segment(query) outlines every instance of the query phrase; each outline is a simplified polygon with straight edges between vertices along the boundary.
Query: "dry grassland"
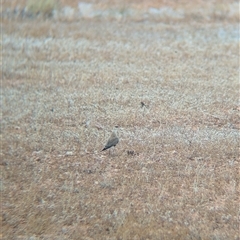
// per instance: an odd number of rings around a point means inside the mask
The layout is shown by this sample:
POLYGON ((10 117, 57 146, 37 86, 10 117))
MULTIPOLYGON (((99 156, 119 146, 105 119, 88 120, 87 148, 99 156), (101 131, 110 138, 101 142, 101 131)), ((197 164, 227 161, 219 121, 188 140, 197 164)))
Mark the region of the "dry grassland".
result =
POLYGON ((4 18, 2 22, 2 36, 1 129, 1 202, 2 239, 202 239, 239 239, 239 76, 239 48, 238 21, 218 18, 198 22, 193 16, 180 21, 172 19, 135 21, 131 19, 121 21, 97 18, 66 21, 47 19, 36 19, 4 18), (116 124, 120 141, 113 151, 100 152, 116 124))

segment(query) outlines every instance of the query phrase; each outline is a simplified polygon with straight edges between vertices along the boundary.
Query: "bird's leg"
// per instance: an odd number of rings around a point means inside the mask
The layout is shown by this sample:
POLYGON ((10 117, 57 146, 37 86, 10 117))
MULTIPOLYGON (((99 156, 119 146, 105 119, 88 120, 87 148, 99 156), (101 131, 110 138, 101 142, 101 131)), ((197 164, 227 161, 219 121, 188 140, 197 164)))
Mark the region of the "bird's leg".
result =
POLYGON ((115 149, 115 145, 112 149, 111 154, 114 158, 115 149))

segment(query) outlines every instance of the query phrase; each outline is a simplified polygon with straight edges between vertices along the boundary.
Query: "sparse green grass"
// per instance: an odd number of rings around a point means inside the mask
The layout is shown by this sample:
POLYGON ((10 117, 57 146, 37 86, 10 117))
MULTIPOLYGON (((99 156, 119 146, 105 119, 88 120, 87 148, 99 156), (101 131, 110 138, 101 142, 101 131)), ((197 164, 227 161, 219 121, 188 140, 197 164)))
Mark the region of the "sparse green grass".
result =
POLYGON ((26 5, 28 12, 29 12, 35 15, 37 14, 41 14, 45 16, 52 16, 53 11, 57 9, 58 5, 56 0, 39 0, 41 1, 35 0, 28 0, 26 5))
POLYGON ((238 76, 239 62, 238 57, 239 41, 234 34, 237 25, 227 23, 187 24, 183 22, 174 25, 149 22, 110 22, 106 20, 85 20, 73 23, 38 21, 38 29, 31 28, 34 22, 28 20, 20 22, 8 22, 8 27, 3 26, 3 54, 1 107, 3 116, 1 120, 1 166, 2 225, 3 239, 74 239, 239 239, 239 81, 238 76), (115 125, 119 126, 118 134, 120 141, 113 153, 100 152, 115 125), (141 107, 143 101, 148 107, 141 107), (127 151, 135 151, 130 156, 127 151))

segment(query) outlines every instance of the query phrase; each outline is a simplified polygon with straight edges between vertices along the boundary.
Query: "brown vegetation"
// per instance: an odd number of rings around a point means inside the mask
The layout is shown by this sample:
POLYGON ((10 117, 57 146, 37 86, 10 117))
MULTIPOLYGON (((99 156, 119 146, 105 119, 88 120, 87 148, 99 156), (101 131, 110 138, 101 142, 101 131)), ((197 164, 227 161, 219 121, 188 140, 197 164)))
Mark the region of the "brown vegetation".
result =
POLYGON ((46 19, 3 19, 1 106, 1 171, 2 239, 239 239, 239 75, 239 55, 238 22, 224 18, 214 18, 203 23, 189 15, 182 21, 167 19, 160 21, 137 21, 125 19, 121 21, 95 18, 69 22, 46 19), (113 155, 101 151, 115 124, 119 126, 118 131, 119 142, 113 155))

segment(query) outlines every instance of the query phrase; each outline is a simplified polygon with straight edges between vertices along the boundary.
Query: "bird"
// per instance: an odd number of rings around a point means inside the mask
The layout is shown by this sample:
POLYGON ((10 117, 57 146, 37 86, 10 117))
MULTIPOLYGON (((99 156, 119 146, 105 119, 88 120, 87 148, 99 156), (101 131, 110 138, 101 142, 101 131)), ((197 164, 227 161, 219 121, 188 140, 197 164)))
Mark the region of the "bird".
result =
POLYGON ((104 151, 114 146, 115 147, 119 141, 119 140, 115 132, 113 131, 110 137, 107 142, 107 143, 103 149, 102 151, 104 151))

